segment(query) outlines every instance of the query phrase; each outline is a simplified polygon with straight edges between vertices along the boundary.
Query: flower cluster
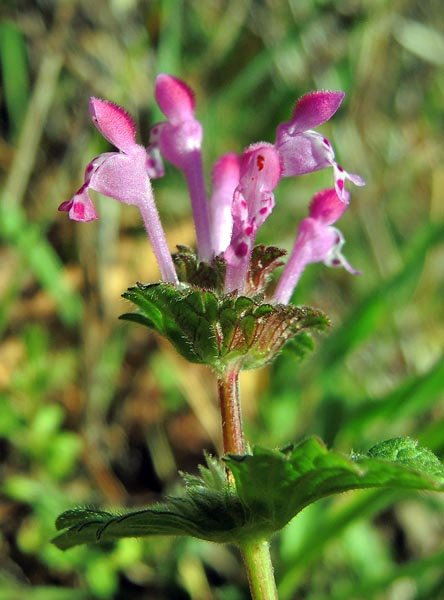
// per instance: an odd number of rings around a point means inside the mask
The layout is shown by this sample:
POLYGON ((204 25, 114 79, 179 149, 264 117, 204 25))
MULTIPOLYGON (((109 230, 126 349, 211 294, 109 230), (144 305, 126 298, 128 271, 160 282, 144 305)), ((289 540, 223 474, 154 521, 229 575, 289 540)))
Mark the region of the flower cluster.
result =
POLYGON ((150 180, 164 174, 162 159, 166 159, 183 172, 189 191, 196 233, 198 258, 203 263, 209 263, 216 257, 223 257, 226 266, 224 292, 246 293, 249 270, 257 232, 270 215, 275 205, 274 191, 282 177, 297 176, 328 167, 333 169, 334 186, 315 195, 310 205, 308 217, 302 220, 297 231, 295 244, 271 299, 275 303, 287 304, 305 266, 315 262, 323 262, 329 266, 342 266, 352 273, 357 273, 341 254, 344 237, 333 225, 342 215, 348 206, 349 194, 345 188, 346 179, 359 186, 365 183, 358 175, 347 173, 336 161, 331 142, 313 129, 330 119, 340 106, 345 94, 337 91, 316 91, 306 94, 297 102, 290 120, 277 126, 275 143, 259 142, 250 146, 240 155, 229 153, 221 157, 214 166, 212 174, 212 194, 208 201, 202 165, 202 126, 195 117, 195 104, 193 92, 183 81, 163 73, 156 78, 155 98, 167 120, 152 126, 148 148, 137 143, 135 123, 123 109, 109 101, 94 98, 90 100, 90 114, 94 124, 101 133, 119 151, 103 153, 86 166, 84 183, 71 199, 62 203, 58 210, 68 211, 71 219, 85 222, 98 218, 88 190, 94 190, 119 201, 138 206, 158 263, 162 280, 178 285, 178 278, 156 207, 150 180))

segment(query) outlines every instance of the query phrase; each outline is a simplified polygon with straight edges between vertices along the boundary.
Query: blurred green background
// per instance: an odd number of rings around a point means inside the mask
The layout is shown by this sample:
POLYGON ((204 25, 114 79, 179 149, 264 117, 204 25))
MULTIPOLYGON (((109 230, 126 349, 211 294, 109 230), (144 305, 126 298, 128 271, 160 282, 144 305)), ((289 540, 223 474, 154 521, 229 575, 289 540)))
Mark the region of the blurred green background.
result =
MULTIPOLYGON (((165 343, 136 326, 116 321, 127 308, 119 293, 136 281, 156 281, 157 269, 136 210, 102 197, 98 201, 99 221, 83 225, 70 222, 56 207, 79 187, 86 163, 108 147, 90 123, 86 105, 90 94, 124 105, 137 119, 142 140, 147 143, 149 127, 161 117, 153 102, 153 80, 161 70, 184 78, 196 91, 198 116, 205 128, 204 150, 207 174, 218 155, 258 140, 273 141, 276 124, 289 117, 296 98, 315 88, 343 89, 348 95, 338 114, 321 129, 334 143, 340 162, 367 179, 367 187, 352 190, 352 206, 339 224, 346 238, 345 254, 364 273, 360 278, 315 264, 304 275, 294 301, 318 306, 333 318, 332 332, 318 340, 316 353, 300 365, 284 352, 272 368, 246 373, 241 384, 249 440, 276 447, 314 433, 339 450, 364 450, 381 439, 410 434, 444 457, 443 269, 444 257, 444 173, 442 140, 444 120, 444 14, 440 0, 342 0, 73 1, 3 1, 0 29, 0 169, 2 177, 0 239, 0 599, 142 599, 247 600, 247 583, 234 550, 188 539, 124 540, 110 547, 80 547, 63 554, 49 543, 58 512, 77 505, 141 506, 178 489, 177 469, 194 471, 205 447, 217 452, 220 440, 215 384, 210 373, 181 361, 165 343)), ((318 600, 435 600, 444 597, 443 499, 437 495, 362 490, 311 505, 272 542, 281 600, 303 599, 318 600)), ((290 247, 313 192, 332 183, 330 170, 282 182, 277 191, 277 207, 261 233, 261 241, 290 247)), ((166 177, 153 183, 170 246, 194 243, 186 190, 180 173, 168 165, 166 177)))

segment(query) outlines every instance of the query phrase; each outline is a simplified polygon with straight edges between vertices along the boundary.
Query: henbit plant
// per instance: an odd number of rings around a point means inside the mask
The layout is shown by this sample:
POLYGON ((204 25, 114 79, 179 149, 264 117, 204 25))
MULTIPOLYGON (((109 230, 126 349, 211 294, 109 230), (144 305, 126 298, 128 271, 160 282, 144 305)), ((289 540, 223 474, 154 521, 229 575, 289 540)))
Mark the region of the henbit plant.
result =
POLYGON ((194 94, 184 82, 163 73, 156 79, 155 98, 168 120, 153 126, 147 149, 136 143, 135 123, 123 109, 110 102, 92 97, 90 104, 91 119, 103 136, 119 150, 95 157, 85 170, 85 182, 73 197, 58 207, 76 221, 87 221, 97 218, 89 189, 139 208, 159 266, 163 282, 131 287, 122 295, 137 306, 137 311, 120 317, 146 326, 168 339, 179 353, 189 361, 208 365, 215 372, 220 404, 224 456, 218 459, 206 455, 206 466, 199 466, 200 476, 184 475, 184 493, 148 508, 116 514, 84 507, 66 511, 55 522, 61 533, 53 542, 63 550, 82 543, 109 541, 123 537, 155 535, 187 535, 219 543, 232 543, 240 549, 248 576, 252 598, 261 600, 278 598, 269 550, 269 539, 307 505, 324 496, 352 489, 375 487, 409 488, 444 491, 444 467, 434 454, 407 437, 383 441, 364 454, 353 453, 348 457, 327 449, 315 436, 280 450, 251 447, 244 438, 238 380, 240 370, 257 368, 271 362, 285 345, 294 351, 295 359, 300 359, 313 347, 311 332, 327 328, 329 320, 321 311, 308 306, 291 306, 290 298, 306 265, 317 262, 358 273, 341 254, 345 238, 333 225, 346 210, 350 199, 344 180, 363 185, 361 177, 346 172, 336 161, 331 142, 313 129, 333 117, 345 95, 337 91, 317 91, 304 95, 296 104, 291 120, 278 126, 275 143, 259 142, 248 147, 241 156, 231 153, 222 156, 213 167, 213 193, 207 201, 201 157, 202 128, 195 116, 194 94), (316 193, 298 229, 293 249, 276 286, 270 284, 274 271, 281 266, 285 250, 255 244, 256 234, 276 205, 273 192, 282 177, 301 175, 331 166, 334 173, 334 187, 316 193), (176 254, 170 255, 154 200, 150 179, 164 175, 162 156, 183 172, 189 189, 197 239, 197 252, 180 245, 176 254))

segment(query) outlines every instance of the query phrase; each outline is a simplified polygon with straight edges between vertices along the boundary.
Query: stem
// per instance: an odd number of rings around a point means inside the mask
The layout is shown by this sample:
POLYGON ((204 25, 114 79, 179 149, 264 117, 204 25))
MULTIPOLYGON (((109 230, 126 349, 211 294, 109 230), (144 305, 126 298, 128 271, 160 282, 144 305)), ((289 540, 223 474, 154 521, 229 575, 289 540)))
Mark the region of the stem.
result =
POLYGON ((272 565, 268 542, 264 541, 257 541, 253 542, 248 542, 240 545, 240 549, 244 564, 247 572, 252 600, 278 600, 278 596, 274 576, 273 565, 272 565))
POLYGON ((286 265, 274 292, 273 299, 274 302, 279 303, 288 304, 291 298, 293 292, 307 264, 306 253, 297 240, 290 257, 286 265))
POLYGON ((144 197, 138 206, 150 241, 159 266, 162 279, 167 282, 178 284, 178 279, 168 246, 166 240, 165 235, 155 203, 150 183, 146 197, 144 197))
POLYGON ((212 255, 212 249, 210 231, 209 209, 206 195, 201 154, 199 150, 194 150, 190 154, 183 170, 186 178, 190 196, 195 227, 199 258, 201 261, 210 262, 212 255))
POLYGON ((223 373, 217 380, 222 423, 223 439, 223 448, 224 454, 245 454, 245 445, 242 426, 242 422, 239 393, 239 372, 238 368, 234 368, 223 373))
MULTIPOLYGON (((217 378, 223 433, 223 448, 225 454, 246 454, 242 423, 239 392, 239 368, 231 368, 217 378)), ((278 600, 276 587, 268 542, 261 540, 259 541, 250 541, 239 544, 239 546, 248 577, 252 600, 278 600)))

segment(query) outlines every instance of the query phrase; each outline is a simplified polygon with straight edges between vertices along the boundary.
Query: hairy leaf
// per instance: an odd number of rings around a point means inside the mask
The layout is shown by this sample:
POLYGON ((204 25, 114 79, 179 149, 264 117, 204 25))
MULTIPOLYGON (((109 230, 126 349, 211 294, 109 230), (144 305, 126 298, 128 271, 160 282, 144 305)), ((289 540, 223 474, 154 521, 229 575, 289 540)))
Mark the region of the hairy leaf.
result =
POLYGON ((256 447, 251 455, 227 456, 224 460, 234 475, 235 487, 228 482, 223 464, 207 456, 207 467, 200 467, 200 476, 184 475, 185 489, 183 496, 169 498, 164 502, 145 509, 119 514, 88 508, 75 509, 65 512, 57 519, 56 527, 64 532, 54 539, 54 543, 63 550, 79 544, 114 540, 119 538, 154 535, 188 535, 211 541, 239 543, 248 539, 264 539, 280 529, 307 505, 325 496, 354 489, 374 487, 444 491, 444 467, 432 452, 418 446, 417 442, 408 438, 397 438, 374 446, 366 455, 354 455, 350 458, 329 450, 319 439, 312 437, 295 446, 280 450, 272 450, 256 447))
POLYGON ((328 326, 328 318, 320 311, 314 308, 267 304, 253 298, 242 296, 238 297, 233 294, 217 295, 213 291, 187 286, 179 287, 166 283, 146 285, 137 284, 122 295, 138 307, 138 312, 125 314, 120 318, 140 323, 157 332, 168 339, 182 356, 192 362, 207 364, 219 372, 234 364, 243 370, 260 367, 274 359, 283 346, 290 340, 296 340, 303 334, 300 345, 295 344, 299 357, 311 347, 307 339, 309 330, 320 330, 328 326))
POLYGON ((225 459, 234 476, 240 500, 253 513, 264 520, 268 519, 273 530, 281 528, 307 505, 325 496, 354 489, 377 487, 438 490, 444 492, 444 467, 436 456, 429 450, 418 446, 417 442, 408 438, 398 438, 383 442, 374 447, 365 455, 354 454, 350 459, 329 449, 317 438, 311 437, 296 446, 274 451, 255 447, 252 455, 240 456, 230 456, 225 459))

